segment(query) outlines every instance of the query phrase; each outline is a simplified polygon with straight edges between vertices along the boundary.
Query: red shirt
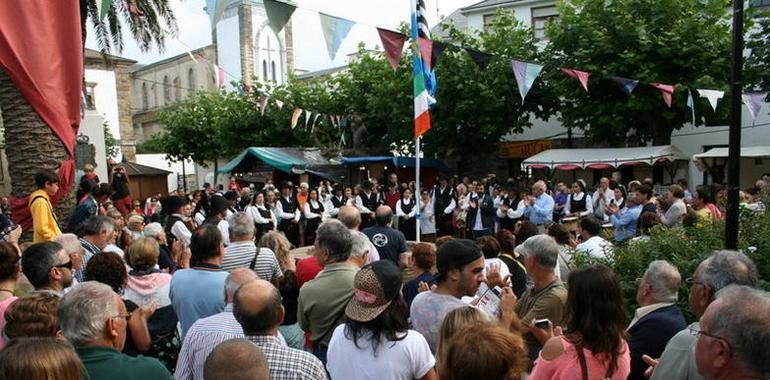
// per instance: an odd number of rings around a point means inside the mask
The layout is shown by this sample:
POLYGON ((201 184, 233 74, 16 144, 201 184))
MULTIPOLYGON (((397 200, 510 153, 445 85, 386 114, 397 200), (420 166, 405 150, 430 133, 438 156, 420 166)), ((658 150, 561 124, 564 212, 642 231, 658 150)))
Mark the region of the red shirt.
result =
POLYGON ((317 261, 316 257, 312 256, 304 259, 299 260, 296 265, 296 271, 298 287, 301 288, 303 284, 311 280, 313 280, 322 269, 321 265, 317 261))
POLYGON ((397 191, 393 193, 388 192, 385 196, 385 200, 387 205, 391 208, 394 213, 395 211, 396 206, 397 202, 401 199, 401 193, 397 191))

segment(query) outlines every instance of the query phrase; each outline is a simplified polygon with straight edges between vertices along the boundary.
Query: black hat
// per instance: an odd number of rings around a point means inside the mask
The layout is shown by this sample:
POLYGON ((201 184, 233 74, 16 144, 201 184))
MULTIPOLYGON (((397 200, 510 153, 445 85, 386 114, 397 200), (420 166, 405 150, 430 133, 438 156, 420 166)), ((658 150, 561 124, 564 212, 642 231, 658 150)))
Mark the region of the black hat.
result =
POLYGON ((229 202, 222 196, 212 197, 210 208, 211 215, 217 215, 223 212, 229 208, 229 202))
POLYGON ((437 250, 436 256, 437 258, 436 265, 438 272, 435 276, 436 280, 443 278, 447 272, 453 269, 461 267, 479 258, 483 257, 480 247, 471 240, 467 239, 454 239, 446 242, 437 250))

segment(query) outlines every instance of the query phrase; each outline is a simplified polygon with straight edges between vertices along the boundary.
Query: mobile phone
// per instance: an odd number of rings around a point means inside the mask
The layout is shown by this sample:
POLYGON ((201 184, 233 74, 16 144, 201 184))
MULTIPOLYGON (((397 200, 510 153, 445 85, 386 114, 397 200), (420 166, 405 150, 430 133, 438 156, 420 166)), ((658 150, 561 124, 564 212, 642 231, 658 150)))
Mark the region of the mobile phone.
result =
POLYGON ((492 289, 488 289, 480 298, 477 305, 478 308, 484 311, 490 316, 497 317, 499 312, 501 299, 500 298, 502 290, 499 286, 492 289))
POLYGON ((545 318, 541 319, 536 319, 534 322, 533 326, 537 328, 545 330, 548 329, 549 325, 549 319, 545 318))

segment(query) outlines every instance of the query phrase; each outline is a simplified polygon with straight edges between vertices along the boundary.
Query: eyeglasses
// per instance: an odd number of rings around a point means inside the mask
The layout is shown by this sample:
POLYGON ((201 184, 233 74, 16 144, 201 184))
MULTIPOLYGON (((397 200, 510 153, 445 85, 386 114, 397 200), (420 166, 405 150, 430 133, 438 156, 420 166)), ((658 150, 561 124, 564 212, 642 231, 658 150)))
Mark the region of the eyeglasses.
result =
POLYGON ((123 314, 119 314, 115 316, 111 317, 111 319, 124 319, 127 321, 129 321, 131 316, 131 313, 127 313, 123 314))
POLYGON ((685 282, 690 285, 698 285, 705 286, 705 283, 698 281, 691 277, 685 279, 685 282))
POLYGON ((693 326, 690 326, 688 329, 692 335, 696 337, 696 338, 701 335, 709 337, 713 339, 724 341, 727 345, 731 348, 730 342, 725 338, 707 332, 693 326))
POLYGON ((73 266, 73 262, 71 260, 67 262, 62 264, 52 266, 51 269, 54 268, 60 268, 58 269, 65 268, 71 270, 72 270, 73 266))

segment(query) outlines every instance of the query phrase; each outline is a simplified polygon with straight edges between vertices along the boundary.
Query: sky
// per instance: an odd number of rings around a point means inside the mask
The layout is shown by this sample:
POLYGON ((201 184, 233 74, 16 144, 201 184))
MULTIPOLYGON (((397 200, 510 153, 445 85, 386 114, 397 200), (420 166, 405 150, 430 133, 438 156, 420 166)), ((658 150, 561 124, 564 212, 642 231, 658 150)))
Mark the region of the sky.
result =
MULTIPOLYGON (((347 64, 347 54, 356 52, 359 42, 364 42, 367 48, 373 48, 380 43, 375 27, 382 27, 394 29, 402 22, 408 22, 410 17, 411 0, 296 0, 298 7, 292 17, 292 23, 294 30, 295 68, 312 71, 347 64), (319 11, 331 15, 348 19, 356 23, 341 46, 336 58, 332 61, 328 55, 322 34, 318 15, 319 11)), ((111 52, 143 63, 149 63, 187 52, 184 45, 196 48, 211 44, 211 27, 209 18, 204 10, 205 0, 169 0, 176 17, 179 31, 178 41, 169 38, 162 53, 155 48, 148 52, 142 52, 124 27, 124 37, 125 45, 122 52, 111 52)), ((473 4, 481 0, 426 0, 429 24, 434 25, 444 16, 448 15, 458 8, 473 4)), ((86 47, 98 49, 93 30, 89 27, 86 47)))

